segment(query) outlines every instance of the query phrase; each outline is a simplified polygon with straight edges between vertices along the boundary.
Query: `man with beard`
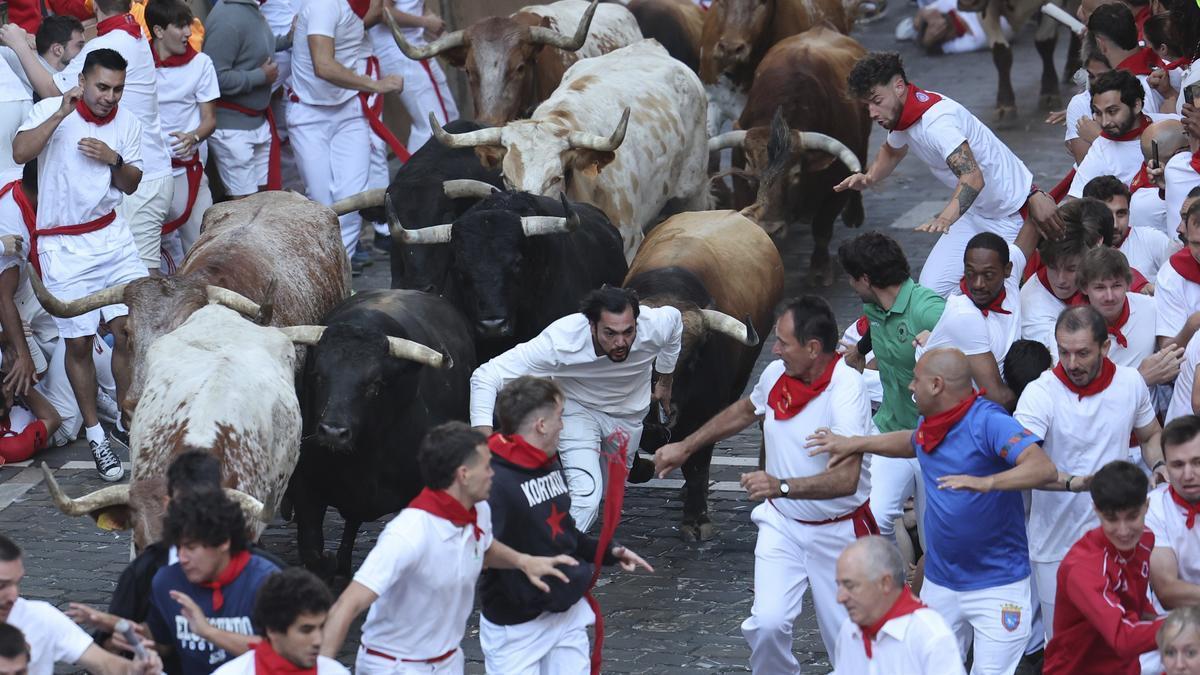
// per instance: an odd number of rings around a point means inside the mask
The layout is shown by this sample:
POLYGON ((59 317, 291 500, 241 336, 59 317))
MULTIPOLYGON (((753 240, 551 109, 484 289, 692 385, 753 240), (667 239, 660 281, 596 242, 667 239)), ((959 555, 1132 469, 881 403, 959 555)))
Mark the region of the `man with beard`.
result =
MULTIPOLYGON (((1112 247, 1120 251, 1127 260, 1129 267, 1138 271, 1148 280, 1155 279, 1159 270, 1174 250, 1172 242, 1163 231, 1149 223, 1137 223, 1137 227, 1133 227, 1131 187, 1114 175, 1102 175, 1092 179, 1084 186, 1082 195, 1100 200, 1105 203, 1113 214, 1114 232, 1112 247)), ((1140 194, 1151 194, 1155 192, 1152 186, 1149 191, 1139 187, 1140 194)))
POLYGON ((1143 112, 1144 93, 1136 77, 1123 70, 1112 70, 1099 76, 1091 88, 1091 110, 1101 129, 1100 136, 1093 141, 1086 155, 1077 168, 1068 192, 1069 196, 1077 198, 1084 196, 1084 187, 1093 179, 1100 176, 1113 175, 1126 185, 1131 184, 1140 173, 1143 163, 1140 137, 1153 121, 1151 117, 1143 112))
POLYGON ((1140 42, 1139 28, 1129 7, 1125 2, 1107 2, 1095 8, 1085 21, 1087 28, 1086 41, 1092 44, 1116 70, 1134 76, 1144 93, 1144 100, 1147 110, 1159 113, 1164 97, 1147 81, 1155 69, 1162 69, 1165 65, 1156 52, 1149 47, 1143 47, 1140 42))
POLYGON ((864 190, 886 179, 911 149, 943 184, 955 190, 950 201, 935 218, 915 228, 919 231, 942 235, 934 246, 921 273, 920 284, 945 297, 957 287, 960 279, 959 264, 969 238, 982 231, 994 232, 1010 243, 1015 240, 1023 220, 1019 212, 1028 206, 1030 214, 1040 228, 1058 230, 1054 200, 1032 186, 1032 172, 988 128, 959 103, 940 94, 925 91, 908 82, 899 55, 893 52, 873 52, 859 60, 848 77, 849 91, 866 105, 872 120, 890 132, 867 173, 854 173, 834 188, 864 190))
MULTIPOLYGON (((673 307, 641 307, 633 290, 606 286, 592 292, 583 300, 581 312, 555 321, 534 339, 519 345, 481 365, 471 377, 470 423, 490 436, 497 393, 509 382, 524 375, 553 378, 565 395, 562 432, 558 448, 566 473, 572 503, 571 514, 582 531, 586 532, 596 519, 604 489, 601 455, 617 450, 615 439, 626 435, 629 462, 635 458, 642 431, 642 422, 652 402, 660 404, 663 413, 669 415, 673 374, 681 349, 683 326, 681 313, 673 307), (651 371, 657 375, 651 392, 651 371)), ((650 461, 640 458, 629 479, 647 481, 653 472, 650 461)))

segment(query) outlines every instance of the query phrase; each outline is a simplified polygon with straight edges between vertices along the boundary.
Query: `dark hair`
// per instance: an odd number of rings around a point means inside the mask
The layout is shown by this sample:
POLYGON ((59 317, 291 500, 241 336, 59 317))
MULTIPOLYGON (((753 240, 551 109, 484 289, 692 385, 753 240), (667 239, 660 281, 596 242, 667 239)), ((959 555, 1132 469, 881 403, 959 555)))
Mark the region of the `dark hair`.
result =
POLYGON ((873 87, 888 84, 898 74, 907 84, 907 80, 900 55, 896 52, 876 52, 869 53, 857 61, 848 76, 848 89, 851 95, 857 98, 866 98, 873 87))
POLYGON ((107 14, 115 14, 128 13, 131 8, 131 0, 95 0, 95 7, 107 14))
POLYGON ((1200 9, 1192 2, 1185 0, 1171 0, 1167 5, 1170 17, 1170 31, 1174 40, 1181 48, 1180 56, 1195 57, 1200 49, 1200 9))
POLYGON ((327 614, 334 600, 326 584, 312 573, 303 568, 292 567, 271 575, 265 580, 257 592, 251 621, 260 635, 266 636, 267 631, 284 634, 301 614, 327 614))
POLYGON ((1122 2, 1101 5, 1094 10, 1087 21, 1087 28, 1090 33, 1104 37, 1123 50, 1135 50, 1138 46, 1138 31, 1133 14, 1129 7, 1122 2))
POLYGON ((838 252, 839 261, 844 271, 853 278, 866 276, 872 287, 883 288, 900 284, 911 278, 908 262, 902 249, 895 239, 885 234, 870 230, 840 245, 838 252))
POLYGON ((982 232, 973 236, 968 242, 964 254, 964 262, 967 253, 975 249, 986 249, 996 252, 1001 261, 1001 265, 1007 265, 1010 261, 1010 252, 1007 242, 998 235, 992 232, 982 232))
POLYGON ((50 15, 43 19, 36 33, 35 40, 36 51, 41 54, 48 52, 51 46, 57 44, 65 45, 70 42, 75 32, 84 32, 84 28, 80 20, 72 16, 66 15, 50 15))
MULTIPOLYGON (((1200 201, 1195 201, 1188 209, 1186 213, 1185 226, 1187 221, 1189 221, 1200 212, 1200 201)), ((1189 193, 1188 197, 1184 200, 1190 199, 1194 199, 1199 195, 1193 195, 1189 193)), ((1200 189, 1199 185, 1197 189, 1200 189)))
POLYGON ((1107 205, 1093 198, 1083 198, 1066 203, 1058 208, 1058 214, 1064 225, 1065 235, 1060 239, 1043 239, 1038 246, 1039 255, 1047 266, 1054 267, 1065 258, 1081 256, 1100 242, 1110 246, 1114 235, 1113 216, 1107 205))
POLYGON ((1090 305, 1066 307, 1060 314, 1055 324, 1055 336, 1061 330, 1072 333, 1084 330, 1089 330, 1096 344, 1101 344, 1108 339, 1108 333, 1106 323, 1100 312, 1090 305))
POLYGON ((247 549, 246 531, 247 527, 241 507, 230 499, 220 489, 197 492, 186 492, 176 496, 170 501, 164 521, 164 541, 177 545, 189 541, 212 547, 220 546, 228 540, 231 554, 247 549))
POLYGON ((103 48, 89 52, 85 58, 82 73, 85 76, 89 75, 96 67, 100 67, 110 70, 125 72, 128 65, 126 60, 116 51, 111 49, 103 48))
POLYGON ((144 15, 145 23, 153 36, 153 28, 158 27, 166 28, 172 26, 185 27, 192 23, 194 16, 189 6, 180 0, 152 0, 146 4, 144 15))
POLYGON ((1168 55, 1180 56, 1182 51, 1171 29, 1169 12, 1162 12, 1151 17, 1143 24, 1143 32, 1147 45, 1156 50, 1161 46, 1166 46, 1168 55))
POLYGON ((820 342, 823 353, 832 354, 838 346, 839 332, 834 312, 827 300, 816 295, 805 295, 788 301, 782 313, 791 313, 794 336, 802 344, 814 339, 820 342))
POLYGON ((1115 176, 1109 175, 1102 175, 1092 179, 1083 187, 1082 197, 1094 198, 1106 203, 1117 196, 1123 196, 1128 200, 1131 194, 1127 185, 1115 176))
MULTIPOLYGON (((1144 102, 1145 91, 1140 82, 1134 75, 1124 70, 1114 69, 1097 76, 1090 88, 1091 97, 1094 102, 1096 96, 1109 91, 1118 91, 1121 102, 1132 109, 1137 102, 1144 102)), ((1110 4, 1102 5, 1101 8, 1119 6, 1119 2, 1110 4)))
POLYGON ((34 194, 38 193, 39 180, 38 177, 38 165, 36 156, 24 165, 22 171, 22 184, 26 190, 34 194))
POLYGON ((27 659, 31 656, 29 645, 24 635, 20 629, 8 623, 0 622, 0 657, 8 659, 14 659, 24 655, 27 659))
POLYGON ((178 455, 167 468, 167 496, 173 497, 183 493, 207 490, 221 490, 221 464, 215 456, 202 450, 191 450, 178 455))
POLYGON ((1163 429, 1161 437, 1161 447, 1165 458, 1168 447, 1172 447, 1182 445, 1191 441, 1200 435, 1200 416, 1189 414, 1174 418, 1163 429))
POLYGON ((436 490, 443 490, 451 486, 454 482, 457 469, 465 464, 472 463, 477 455, 476 450, 478 446, 486 444, 487 439, 478 431, 463 422, 451 421, 429 429, 421 443, 418 453, 418 463, 422 479, 427 487, 436 490))
POLYGON ((1085 254, 1076 272, 1076 279, 1078 288, 1083 289, 1092 282, 1113 279, 1123 279, 1127 285, 1132 284, 1133 278, 1131 268, 1124 254, 1116 248, 1105 246, 1100 246, 1092 249, 1085 254))
POLYGON ((579 311, 584 314, 590 323, 594 324, 599 322, 603 311, 620 315, 632 306, 634 320, 640 315, 640 304, 636 290, 607 285, 589 292, 582 301, 579 311))
POLYGON ((15 542, 5 535, 0 534, 0 562, 12 562, 22 558, 22 549, 15 542))
POLYGON ((1021 339, 1013 342, 1004 358, 1003 375, 1005 382, 1018 398, 1029 383, 1035 380, 1053 365, 1053 359, 1047 347, 1043 343, 1033 340, 1021 339))
POLYGON ((1090 492, 1094 505, 1099 512, 1106 514, 1115 514, 1121 511, 1138 508, 1146 503, 1149 486, 1148 480, 1144 472, 1132 463, 1122 460, 1115 460, 1105 465, 1093 475, 1090 485, 1090 492))
POLYGON ((565 399, 561 390, 551 379, 531 376, 522 376, 510 382, 502 388, 496 398, 495 409, 499 433, 507 435, 518 433, 521 427, 530 416, 539 410, 552 406, 565 399))

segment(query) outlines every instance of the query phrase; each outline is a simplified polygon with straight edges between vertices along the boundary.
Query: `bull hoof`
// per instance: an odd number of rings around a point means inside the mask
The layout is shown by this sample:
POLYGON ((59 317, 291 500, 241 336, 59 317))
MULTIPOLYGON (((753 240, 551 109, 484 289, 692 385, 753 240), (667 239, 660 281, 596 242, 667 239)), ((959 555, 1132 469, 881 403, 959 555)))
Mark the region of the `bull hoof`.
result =
POLYGON ((994 122, 996 127, 1002 129, 1011 128, 1017 122, 1017 109, 1015 105, 997 105, 994 114, 994 122))
POLYGON ((1040 110, 1049 112, 1063 109, 1063 105, 1062 98, 1058 92, 1051 93, 1042 93, 1039 99, 1039 104, 1040 110))
POLYGON ((685 523, 680 526, 680 538, 683 542, 692 543, 699 541, 701 536, 700 526, 694 523, 689 524, 685 523))
POLYGON ((709 541, 715 536, 715 526, 710 522, 705 522, 700 525, 698 529, 698 535, 699 541, 709 541))
POLYGON ((808 285, 813 286, 828 287, 832 285, 833 281, 833 276, 832 261, 830 260, 823 264, 810 266, 808 274, 808 285))
POLYGON ((335 553, 328 551, 324 551, 318 555, 308 559, 304 565, 308 570, 328 584, 333 582, 338 571, 338 563, 335 553))

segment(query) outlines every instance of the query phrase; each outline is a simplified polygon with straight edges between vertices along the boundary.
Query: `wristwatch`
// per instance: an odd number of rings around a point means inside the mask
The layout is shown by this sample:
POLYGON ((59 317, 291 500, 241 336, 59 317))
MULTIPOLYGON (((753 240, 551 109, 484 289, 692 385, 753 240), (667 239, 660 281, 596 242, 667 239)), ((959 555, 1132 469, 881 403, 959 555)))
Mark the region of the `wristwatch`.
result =
POLYGON ((123 157, 119 153, 115 153, 117 154, 117 159, 115 163, 109 165, 110 168, 119 170, 123 167, 124 163, 123 157))
POLYGON ((789 498, 790 486, 786 480, 780 480, 780 492, 783 498, 789 498))

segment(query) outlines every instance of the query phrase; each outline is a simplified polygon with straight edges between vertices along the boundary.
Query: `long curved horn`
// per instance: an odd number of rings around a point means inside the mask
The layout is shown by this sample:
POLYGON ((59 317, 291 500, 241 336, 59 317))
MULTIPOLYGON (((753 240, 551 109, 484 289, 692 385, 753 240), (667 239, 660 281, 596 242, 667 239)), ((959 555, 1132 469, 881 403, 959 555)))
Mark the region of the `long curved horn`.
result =
POLYGON ((129 494, 130 486, 126 484, 105 487, 77 499, 72 499, 64 493, 47 464, 42 462, 41 467, 50 495, 61 512, 69 516, 78 516, 87 515, 95 510, 113 506, 129 504, 129 494))
POLYGON ((706 329, 729 336, 747 346, 756 346, 759 342, 759 338, 748 315, 744 321, 740 321, 729 315, 716 310, 703 309, 702 312, 706 329))
POLYGON ((488 127, 470 132, 454 133, 445 131, 432 111, 429 116, 432 135, 445 147, 457 149, 472 148, 483 145, 500 145, 502 127, 488 127))
POLYGON ((224 491, 227 497, 239 505, 243 512, 247 524, 260 519, 266 509, 263 503, 254 497, 246 493, 236 489, 230 488, 225 488, 224 491))
POLYGON ((315 346, 319 341, 325 329, 325 326, 313 325, 299 325, 295 326, 280 327, 280 329, 292 342, 311 346, 315 346))
MULTIPOLYGON (((834 156, 852 172, 856 173, 861 172, 862 168, 857 156, 842 142, 830 136, 815 132, 793 131, 793 139, 798 149, 818 150, 834 156)), ((710 152, 712 148, 710 140, 710 152)))
POLYGON ((333 203, 330 208, 339 216, 354 212, 363 209, 381 206, 384 204, 384 199, 386 192, 386 188, 378 188, 359 193, 333 203))
POLYGON ((588 149, 601 152, 611 152, 616 150, 623 142, 626 132, 631 112, 631 108, 626 108, 616 128, 608 138, 589 133, 576 131, 569 134, 568 142, 571 147, 576 148, 588 149))
POLYGON ((393 357, 412 361, 436 368, 449 368, 453 366, 453 359, 447 354, 443 354, 429 347, 414 341, 398 337, 388 336, 389 354, 393 357))
POLYGON ((401 30, 385 6, 384 17, 390 28, 394 39, 401 52, 410 59, 417 61, 428 59, 450 49, 460 47, 465 43, 465 33, 461 30, 446 34, 429 45, 421 47, 412 46, 404 37, 401 30))
POLYGON ((542 44, 573 52, 582 47, 586 40, 594 14, 597 8, 599 0, 592 0, 591 4, 581 17, 574 36, 568 36, 555 30, 539 26, 532 27, 530 31, 531 43, 542 44))
POLYGON ((744 146, 747 133, 745 130, 736 130, 723 133, 709 139, 708 144, 708 153, 717 152, 729 148, 740 148, 744 146))
POLYGON ((446 197, 453 199, 465 198, 482 199, 500 191, 496 186, 482 181, 470 179, 456 179, 443 181, 443 191, 446 197))
POLYGON ((206 288, 206 295, 210 304, 219 304, 238 312, 253 320, 259 319, 262 314, 262 306, 237 292, 221 287, 209 284, 206 288))
POLYGON ((388 215, 390 232, 392 237, 407 244, 436 244, 449 242, 452 236, 453 224, 443 224, 412 230, 405 229, 399 221, 391 204, 390 195, 385 198, 386 211, 388 215))
POLYGON ((120 284, 103 289, 77 299, 68 301, 61 300, 48 291, 37 274, 30 274, 29 278, 36 296, 44 309, 53 316, 61 318, 69 318, 78 316, 102 307, 123 303, 123 296, 126 284, 120 284))

